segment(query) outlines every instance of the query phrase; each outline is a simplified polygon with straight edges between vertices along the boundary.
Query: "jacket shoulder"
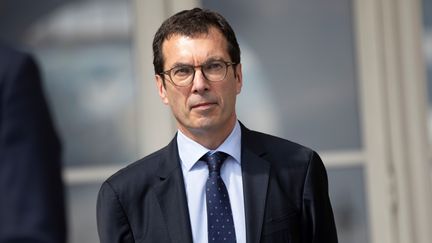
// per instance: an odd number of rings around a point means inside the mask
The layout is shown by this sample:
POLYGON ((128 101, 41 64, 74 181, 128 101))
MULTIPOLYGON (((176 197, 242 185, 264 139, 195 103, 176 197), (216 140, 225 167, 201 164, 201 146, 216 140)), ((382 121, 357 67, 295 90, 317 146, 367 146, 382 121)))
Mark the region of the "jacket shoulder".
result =
POLYGON ((134 162, 121 169, 109 177, 104 183, 110 185, 114 191, 119 192, 126 188, 131 189, 138 187, 145 190, 152 186, 158 178, 157 173, 158 168, 160 167, 164 157, 167 152, 167 146, 134 162))
POLYGON ((256 149, 260 149, 269 153, 281 155, 285 156, 304 155, 308 157, 315 153, 316 153, 313 149, 292 141, 283 138, 268 134, 256 131, 250 130, 246 130, 244 138, 245 138, 247 144, 248 144, 256 149))

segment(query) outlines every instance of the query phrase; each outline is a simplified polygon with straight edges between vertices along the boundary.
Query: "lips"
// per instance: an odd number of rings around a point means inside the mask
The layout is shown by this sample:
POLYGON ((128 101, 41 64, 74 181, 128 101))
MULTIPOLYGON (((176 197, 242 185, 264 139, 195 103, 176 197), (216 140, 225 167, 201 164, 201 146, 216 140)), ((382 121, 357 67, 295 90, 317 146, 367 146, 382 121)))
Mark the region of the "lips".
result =
POLYGON ((216 102, 201 102, 203 103, 199 103, 191 106, 191 109, 206 109, 211 107, 217 104, 216 102))

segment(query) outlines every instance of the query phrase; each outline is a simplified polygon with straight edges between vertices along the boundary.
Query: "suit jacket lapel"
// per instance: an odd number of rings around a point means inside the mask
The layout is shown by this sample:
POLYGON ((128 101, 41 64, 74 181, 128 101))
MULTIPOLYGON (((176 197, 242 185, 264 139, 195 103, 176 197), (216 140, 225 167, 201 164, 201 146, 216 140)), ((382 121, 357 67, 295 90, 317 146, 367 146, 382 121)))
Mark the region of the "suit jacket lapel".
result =
POLYGON ((158 171, 158 175, 160 179, 160 183, 154 187, 154 191, 159 202, 166 226, 172 242, 192 242, 192 237, 189 214, 183 177, 180 165, 180 160, 177 147, 176 136, 166 148, 165 156, 162 159, 158 171))
POLYGON ((241 161, 242 167, 243 185, 245 204, 246 234, 247 243, 258 243, 260 239, 264 218, 268 183, 270 168, 270 164, 261 157, 265 155, 263 147, 256 143, 258 138, 253 138, 251 132, 242 125, 242 156, 241 161))

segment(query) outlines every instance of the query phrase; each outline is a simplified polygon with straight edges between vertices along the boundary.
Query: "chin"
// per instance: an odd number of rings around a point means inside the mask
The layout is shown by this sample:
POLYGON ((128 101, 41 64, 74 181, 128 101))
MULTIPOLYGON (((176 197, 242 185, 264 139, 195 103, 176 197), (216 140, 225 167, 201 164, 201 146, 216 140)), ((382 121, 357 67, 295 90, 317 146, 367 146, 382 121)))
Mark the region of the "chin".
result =
POLYGON ((219 131, 223 132, 224 128, 230 123, 230 119, 221 119, 224 117, 214 116, 203 116, 199 117, 195 117, 195 119, 191 119, 183 120, 177 120, 179 125, 185 129, 191 131, 189 132, 198 133, 215 132, 219 131))
POLYGON ((223 126, 219 121, 215 121, 214 119, 206 118, 201 118, 203 119, 199 119, 188 124, 185 124, 188 129, 192 131, 199 132, 199 133, 204 132, 216 130, 223 126))
POLYGON ((215 127, 217 127, 217 122, 213 121, 215 120, 207 119, 203 119, 205 120, 201 120, 194 124, 194 126, 196 129, 205 130, 209 130, 215 127))

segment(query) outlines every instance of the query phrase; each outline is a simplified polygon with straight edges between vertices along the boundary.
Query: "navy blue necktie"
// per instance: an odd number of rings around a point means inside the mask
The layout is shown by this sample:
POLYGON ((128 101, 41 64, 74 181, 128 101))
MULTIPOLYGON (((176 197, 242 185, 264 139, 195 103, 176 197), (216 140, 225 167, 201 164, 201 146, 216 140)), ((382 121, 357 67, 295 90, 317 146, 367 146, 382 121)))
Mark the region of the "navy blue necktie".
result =
POLYGON ((226 153, 220 152, 216 152, 212 154, 209 152, 200 159, 207 162, 209 170, 209 177, 206 183, 206 202, 207 208, 208 230, 208 243, 235 243, 236 239, 233 219, 228 192, 226 187, 220 175, 220 170, 223 163, 228 156, 226 153))

